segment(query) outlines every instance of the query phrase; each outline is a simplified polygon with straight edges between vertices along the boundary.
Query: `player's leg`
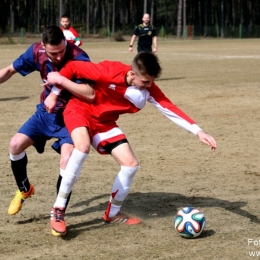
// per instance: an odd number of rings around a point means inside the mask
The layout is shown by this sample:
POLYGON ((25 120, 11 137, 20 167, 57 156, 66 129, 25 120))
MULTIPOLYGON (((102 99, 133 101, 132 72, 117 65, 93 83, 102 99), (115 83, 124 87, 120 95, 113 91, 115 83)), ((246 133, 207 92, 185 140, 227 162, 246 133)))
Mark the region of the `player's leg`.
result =
POLYGON ((74 148, 66 166, 60 187, 59 193, 56 201, 53 207, 59 207, 64 208, 69 194, 71 191, 75 183, 78 178, 84 162, 87 158, 90 150, 90 138, 86 127, 78 127, 72 131, 71 136, 74 144, 74 148))
POLYGON ((34 194, 34 187, 30 183, 27 174, 27 161, 28 163, 27 156, 25 150, 35 142, 26 135, 22 133, 16 133, 12 138, 9 145, 9 152, 11 163, 11 167, 18 189, 15 196, 11 202, 8 211, 8 215, 13 215, 17 213, 21 210, 24 200, 34 194))
POLYGON ((139 164, 129 144, 125 139, 126 143, 121 141, 116 143, 114 148, 112 149, 111 154, 119 164, 121 168, 114 181, 111 194, 110 200, 103 218, 108 223, 117 223, 136 224, 140 223, 140 220, 136 218, 131 218, 120 212, 121 207, 124 201, 128 194, 134 177, 136 173, 139 168, 139 164))
POLYGON ((64 172, 57 197, 52 209, 51 216, 51 221, 50 221, 52 229, 52 234, 56 236, 66 234, 66 225, 64 221, 64 210, 70 194, 79 176, 84 162, 87 158, 90 150, 90 138, 88 133, 88 129, 85 127, 78 127, 71 132, 71 136, 74 144, 74 148, 72 153, 69 159, 64 172), (62 218, 62 221, 59 221, 59 218, 62 218))
MULTIPOLYGON (((71 155, 73 151, 74 147, 72 144, 68 143, 65 143, 61 146, 61 150, 60 155, 61 153, 60 160, 60 173, 59 178, 58 178, 56 187, 57 189, 57 195, 58 195, 60 187, 61 182, 68 162, 71 155)), ((65 212, 70 200, 71 194, 71 192, 70 192, 67 199, 65 207, 65 212)))

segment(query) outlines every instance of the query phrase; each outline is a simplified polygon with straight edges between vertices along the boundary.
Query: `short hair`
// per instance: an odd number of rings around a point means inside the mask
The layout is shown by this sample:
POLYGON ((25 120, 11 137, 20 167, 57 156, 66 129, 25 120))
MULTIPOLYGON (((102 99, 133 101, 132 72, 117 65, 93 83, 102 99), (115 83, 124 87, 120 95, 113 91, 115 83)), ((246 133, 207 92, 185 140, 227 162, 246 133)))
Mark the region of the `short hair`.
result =
POLYGON ((65 40, 65 36, 64 36, 63 32, 59 26, 55 25, 51 25, 47 27, 46 27, 42 35, 42 41, 44 45, 48 44, 53 45, 58 45, 63 41, 61 40, 65 40))
POLYGON ((161 68, 159 60, 157 56, 151 52, 139 52, 135 57, 132 63, 132 70, 136 73, 140 75, 148 75, 157 78, 159 78, 161 74, 162 68, 161 68))
POLYGON ((70 17, 66 14, 64 14, 60 17, 62 18, 66 18, 70 20, 70 17))

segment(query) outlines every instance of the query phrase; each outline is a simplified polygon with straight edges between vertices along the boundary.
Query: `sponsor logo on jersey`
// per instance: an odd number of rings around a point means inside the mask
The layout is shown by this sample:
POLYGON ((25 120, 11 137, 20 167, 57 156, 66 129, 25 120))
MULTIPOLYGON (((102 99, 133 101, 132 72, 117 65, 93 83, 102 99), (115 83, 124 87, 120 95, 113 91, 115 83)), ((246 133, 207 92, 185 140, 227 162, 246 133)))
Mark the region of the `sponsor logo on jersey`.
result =
POLYGON ((116 85, 114 84, 110 84, 109 87, 110 89, 115 90, 116 89, 116 85))

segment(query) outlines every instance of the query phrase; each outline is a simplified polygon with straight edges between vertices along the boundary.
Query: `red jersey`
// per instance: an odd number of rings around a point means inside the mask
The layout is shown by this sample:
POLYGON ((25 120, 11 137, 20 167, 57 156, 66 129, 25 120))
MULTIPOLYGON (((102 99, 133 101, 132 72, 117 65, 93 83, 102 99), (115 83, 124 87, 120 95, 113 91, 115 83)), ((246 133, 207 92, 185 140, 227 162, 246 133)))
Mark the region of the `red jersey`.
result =
POLYGON ((73 27, 70 26, 66 29, 65 30, 62 26, 61 29, 66 39, 66 41, 70 42, 78 46, 81 46, 82 44, 82 42, 80 38, 78 33, 77 32, 73 27))
POLYGON ((181 127, 195 134, 201 129, 196 125, 194 121, 190 118, 167 98, 157 85, 153 82, 150 88, 142 90, 134 86, 128 86, 126 82, 126 74, 132 67, 116 61, 104 61, 97 64, 89 62, 71 61, 64 66, 60 72, 60 74, 70 79, 82 79, 82 78, 94 81, 96 97, 95 101, 91 103, 86 102, 73 96, 69 102, 65 110, 75 105, 84 110, 88 120, 94 121, 97 127, 103 124, 116 121, 121 114, 130 113, 136 113, 144 107, 147 101, 157 108, 158 110, 175 123, 181 127))

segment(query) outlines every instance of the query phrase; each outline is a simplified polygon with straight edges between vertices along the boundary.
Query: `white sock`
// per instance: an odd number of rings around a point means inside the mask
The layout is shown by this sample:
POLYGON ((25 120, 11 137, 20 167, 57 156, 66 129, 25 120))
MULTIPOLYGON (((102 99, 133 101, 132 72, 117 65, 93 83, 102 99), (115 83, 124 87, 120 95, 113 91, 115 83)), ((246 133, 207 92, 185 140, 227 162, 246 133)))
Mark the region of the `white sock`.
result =
POLYGON ((112 188, 112 194, 116 194, 113 199, 111 195, 110 203, 111 201, 110 209, 108 215, 108 217, 112 217, 116 215, 120 210, 121 207, 124 200, 127 196, 128 194, 135 174, 139 168, 139 166, 133 167, 121 166, 121 170, 120 171, 116 177, 112 188))
POLYGON ((66 167, 65 171, 64 171, 60 187, 59 192, 53 207, 57 207, 64 208, 66 204, 67 199, 71 191, 79 176, 84 162, 87 158, 88 154, 82 152, 74 148, 74 149, 66 167))
POLYGON ((66 171, 60 168, 60 176, 63 177, 65 172, 66 171))
POLYGON ((17 155, 11 155, 13 154, 9 153, 10 160, 15 161, 17 161, 21 159, 25 156, 25 151, 23 151, 23 152, 17 155))

